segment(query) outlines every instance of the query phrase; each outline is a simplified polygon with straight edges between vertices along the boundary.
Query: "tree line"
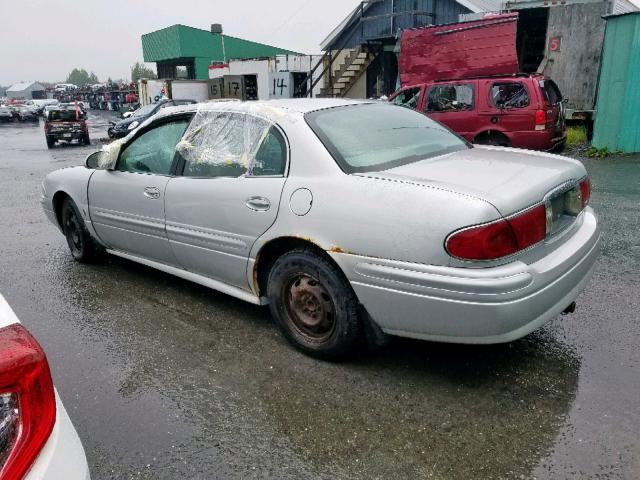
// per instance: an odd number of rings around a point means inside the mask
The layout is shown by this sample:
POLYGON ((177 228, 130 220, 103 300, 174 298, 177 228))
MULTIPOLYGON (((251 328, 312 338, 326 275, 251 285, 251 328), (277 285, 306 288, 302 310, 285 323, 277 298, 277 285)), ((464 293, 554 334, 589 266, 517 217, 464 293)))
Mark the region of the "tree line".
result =
MULTIPOLYGON (((88 72, 82 68, 74 68, 67 76, 65 83, 68 83, 83 87, 100 83, 100 82, 97 76, 94 72, 88 72)), ((157 77, 154 71, 143 64, 143 63, 137 62, 131 68, 131 81, 135 83, 142 78, 155 79, 157 77)), ((106 83, 111 83, 111 78, 109 78, 106 83)))

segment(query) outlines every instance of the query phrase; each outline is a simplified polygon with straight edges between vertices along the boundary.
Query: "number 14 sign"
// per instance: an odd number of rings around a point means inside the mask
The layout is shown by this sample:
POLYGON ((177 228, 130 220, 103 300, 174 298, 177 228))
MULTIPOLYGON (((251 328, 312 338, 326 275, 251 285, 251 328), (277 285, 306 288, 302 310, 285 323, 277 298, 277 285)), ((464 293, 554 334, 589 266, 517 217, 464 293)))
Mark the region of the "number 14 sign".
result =
POLYGON ((289 72, 275 72, 270 74, 269 81, 269 97, 273 99, 286 98, 293 98, 293 75, 289 72))

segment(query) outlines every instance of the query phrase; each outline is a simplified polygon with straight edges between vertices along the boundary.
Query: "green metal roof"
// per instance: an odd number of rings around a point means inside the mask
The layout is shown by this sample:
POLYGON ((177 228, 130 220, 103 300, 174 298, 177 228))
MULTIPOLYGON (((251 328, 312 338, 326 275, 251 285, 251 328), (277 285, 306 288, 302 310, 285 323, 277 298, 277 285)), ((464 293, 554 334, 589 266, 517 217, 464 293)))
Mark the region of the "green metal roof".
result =
POLYGON ((243 59, 275 56, 276 55, 296 55, 300 53, 226 35, 214 34, 208 31, 178 24, 156 31, 142 35, 143 56, 145 62, 154 62, 166 60, 185 58, 206 58, 210 61, 220 62, 235 59, 243 59), (226 55, 223 59, 222 38, 224 36, 224 48, 226 55))
POLYGON ((606 148, 613 152, 640 152, 640 80, 640 13, 629 13, 624 15, 606 17, 607 21, 598 91, 597 110, 594 132, 593 145, 598 148, 606 148))

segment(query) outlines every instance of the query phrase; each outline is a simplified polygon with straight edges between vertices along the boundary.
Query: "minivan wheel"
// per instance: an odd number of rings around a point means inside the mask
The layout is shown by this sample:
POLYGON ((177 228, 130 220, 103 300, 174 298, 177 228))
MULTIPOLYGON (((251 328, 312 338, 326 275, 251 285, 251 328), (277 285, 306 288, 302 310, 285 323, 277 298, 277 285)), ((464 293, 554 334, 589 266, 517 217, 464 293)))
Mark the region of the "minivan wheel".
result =
POLYGON ((101 252, 101 248, 97 245, 89 233, 75 204, 71 198, 67 197, 64 201, 62 207, 62 228, 72 255, 75 260, 82 263, 88 263, 93 261, 98 257, 101 252))
POLYGON ((480 134, 474 140, 473 144, 507 147, 511 147, 511 143, 509 139, 505 135, 496 133, 480 134))
POLYGON ((349 283, 337 266, 311 249, 301 248, 289 252, 277 259, 269 274, 267 290, 272 316, 285 336, 294 346, 308 354, 322 359, 338 359, 353 351, 363 338, 362 322, 358 313, 358 301, 349 283))

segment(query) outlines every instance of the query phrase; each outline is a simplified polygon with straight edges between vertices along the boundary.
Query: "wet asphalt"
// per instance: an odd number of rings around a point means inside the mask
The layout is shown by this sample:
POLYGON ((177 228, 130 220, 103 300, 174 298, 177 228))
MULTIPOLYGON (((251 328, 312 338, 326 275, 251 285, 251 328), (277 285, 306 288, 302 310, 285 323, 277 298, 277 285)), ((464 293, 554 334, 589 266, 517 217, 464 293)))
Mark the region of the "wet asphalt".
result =
POLYGON ((600 214, 605 236, 603 252, 593 279, 578 300, 577 313, 557 319, 525 339, 506 345, 483 347, 447 345, 397 339, 383 349, 337 365, 310 359, 292 349, 272 324, 267 310, 115 257, 90 266, 73 262, 63 237, 45 218, 38 201, 41 181, 48 171, 81 163, 106 135, 106 113, 90 114, 92 147, 68 146, 47 150, 42 125, 0 124, 0 291, 47 352, 57 388, 85 447, 93 479, 215 479, 219 478, 328 479, 640 478, 640 156, 621 156, 585 161, 594 181, 593 205, 600 214))

